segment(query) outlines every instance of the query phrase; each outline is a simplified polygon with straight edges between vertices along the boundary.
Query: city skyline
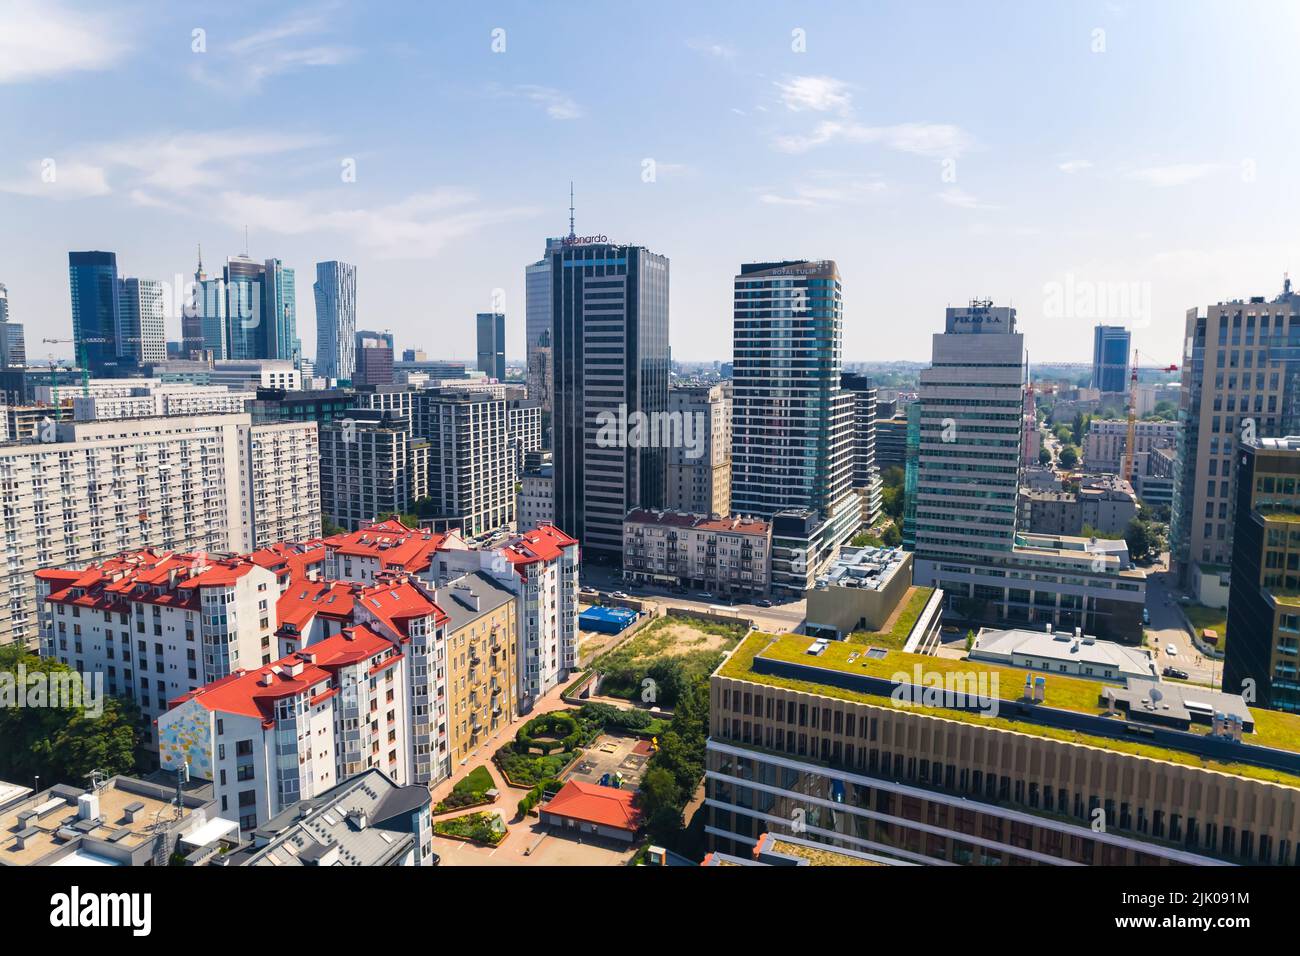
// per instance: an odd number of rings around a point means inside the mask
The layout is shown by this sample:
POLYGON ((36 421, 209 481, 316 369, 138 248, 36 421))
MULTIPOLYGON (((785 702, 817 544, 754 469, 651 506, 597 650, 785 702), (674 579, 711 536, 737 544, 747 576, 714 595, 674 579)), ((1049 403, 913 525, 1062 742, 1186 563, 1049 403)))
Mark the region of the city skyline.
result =
MULTIPOLYGON (((1035 362, 1083 353, 1097 322, 1131 326, 1136 347, 1163 362, 1177 360, 1183 313, 1192 303, 1272 293, 1300 250, 1274 213, 1296 194, 1280 160, 1297 134, 1272 119, 1285 114, 1285 55, 1297 21, 1289 8, 1248 8, 1229 22, 1167 3, 966 10, 951 4, 925 16, 900 5, 735 16, 730 4, 692 13, 685 27, 668 29, 657 11, 621 10, 598 26, 569 10, 543 14, 519 4, 445 24, 415 6, 363 12, 348 2, 301 6, 257 20, 242 8, 196 17, 154 5, 137 34, 76 4, 12 4, 0 12, 0 36, 36 31, 61 55, 35 59, 21 46, 0 71, 15 147, 0 168, 0 211, 30 226, 0 239, 13 317, 38 335, 65 337, 69 323, 63 258, 70 249, 114 250, 129 274, 165 282, 191 271, 189 250, 201 241, 214 262, 244 252, 301 271, 335 258, 358 265, 359 325, 394 329, 399 347, 434 348, 442 358, 475 356, 468 316, 501 308, 510 342, 524 342, 524 271, 548 237, 566 233, 569 181, 576 182, 576 232, 644 243, 675 261, 673 357, 690 361, 728 358, 730 280, 735 263, 792 255, 837 259, 845 278, 845 362, 926 357, 930 315, 979 295, 1016 306, 1035 362), (145 133, 124 136, 103 102, 130 97, 153 122, 145 133), (1203 75, 1176 68, 1208 41, 1239 67, 1203 75), (275 96, 283 119, 278 126, 247 121, 248 105, 258 96, 275 96), (417 57, 418 45, 387 38, 423 31, 438 33, 440 57, 417 57), (574 51, 601 85, 571 80, 574 51), (972 38, 989 49, 977 71, 965 66, 972 38), (644 38, 635 51, 605 41, 615 32, 644 38), (646 87, 663 92, 639 99, 634 121, 621 104, 646 87), (509 156, 521 137, 535 144, 526 164, 509 156), (1212 142, 1176 146, 1204 127, 1217 131, 1212 142), (1268 150, 1242 145, 1267 128, 1268 150), (688 93, 703 84, 717 92, 703 100, 688 93), (1031 71, 1039 80, 1031 95, 1020 84, 1031 71), (866 37, 871 57, 854 55, 866 37), (357 120, 341 133, 338 115, 357 120)), ((314 303, 305 286, 296 298, 305 355, 316 355, 314 303)), ((179 316, 168 316, 167 338, 180 339, 179 316)))

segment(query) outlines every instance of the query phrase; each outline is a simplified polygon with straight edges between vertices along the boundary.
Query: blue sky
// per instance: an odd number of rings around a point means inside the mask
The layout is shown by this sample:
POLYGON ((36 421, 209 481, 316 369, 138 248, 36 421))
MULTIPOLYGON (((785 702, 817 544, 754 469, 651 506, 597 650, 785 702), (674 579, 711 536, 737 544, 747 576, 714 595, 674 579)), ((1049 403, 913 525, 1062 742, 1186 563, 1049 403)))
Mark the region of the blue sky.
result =
POLYGON ((731 280, 742 261, 787 257, 836 258, 844 278, 846 360, 926 359, 945 306, 981 296, 1017 306, 1032 360, 1089 359, 1095 321, 1134 325, 1135 344, 1157 362, 1178 360, 1185 309, 1230 297, 1276 293, 1284 269, 1298 269, 1295 61, 1300 5, 1292 3, 1126 2, 847 3, 423 3, 191 4, 0 0, 0 275, 35 358, 52 350, 35 339, 70 335, 66 251, 113 249, 125 274, 165 280, 192 272, 198 242, 210 273, 245 244, 256 259, 278 256, 297 270, 299 334, 314 355, 313 263, 334 257, 357 263, 359 323, 445 358, 473 356, 473 318, 503 289, 511 359, 522 355, 524 265, 540 257, 545 237, 567 232, 568 181, 576 181, 578 232, 640 243, 671 257, 671 343, 678 359, 731 357, 731 280))

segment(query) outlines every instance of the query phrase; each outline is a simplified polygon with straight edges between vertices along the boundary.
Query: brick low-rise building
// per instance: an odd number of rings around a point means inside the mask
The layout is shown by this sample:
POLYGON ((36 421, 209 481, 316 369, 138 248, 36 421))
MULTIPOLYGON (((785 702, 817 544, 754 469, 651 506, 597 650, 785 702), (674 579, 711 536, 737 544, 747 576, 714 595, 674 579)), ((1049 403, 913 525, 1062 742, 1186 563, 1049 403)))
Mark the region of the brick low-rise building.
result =
POLYGON ((624 520, 624 579, 634 583, 698 589, 720 594, 750 597, 767 595, 770 584, 772 544, 772 525, 767 521, 742 517, 713 518, 689 513, 634 510, 624 520))

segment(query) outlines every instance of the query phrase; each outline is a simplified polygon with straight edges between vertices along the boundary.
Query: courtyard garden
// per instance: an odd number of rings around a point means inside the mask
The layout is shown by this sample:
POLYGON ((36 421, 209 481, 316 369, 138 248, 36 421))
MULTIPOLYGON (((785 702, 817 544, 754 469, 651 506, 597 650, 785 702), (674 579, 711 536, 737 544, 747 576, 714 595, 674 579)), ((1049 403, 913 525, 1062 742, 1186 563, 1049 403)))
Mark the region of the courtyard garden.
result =
POLYGON ((486 766, 480 765, 455 784, 451 793, 435 807, 434 813, 443 813, 488 802, 488 792, 496 787, 486 766))
POLYGON ((438 835, 477 843, 488 846, 498 846, 507 836, 507 828, 501 815, 496 813, 477 812, 434 822, 433 831, 438 835))

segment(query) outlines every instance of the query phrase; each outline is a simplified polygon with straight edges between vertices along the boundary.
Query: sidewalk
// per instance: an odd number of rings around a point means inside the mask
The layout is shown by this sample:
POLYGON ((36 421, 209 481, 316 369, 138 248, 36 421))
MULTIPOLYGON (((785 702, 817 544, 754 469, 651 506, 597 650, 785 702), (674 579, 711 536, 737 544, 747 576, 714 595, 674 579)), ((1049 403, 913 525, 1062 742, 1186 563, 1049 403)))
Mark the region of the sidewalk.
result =
MULTIPOLYGON (((479 765, 486 766, 500 795, 496 804, 474 809, 488 811, 500 808, 508 821, 515 813, 515 805, 527 789, 508 787, 491 757, 501 746, 514 738, 519 729, 530 720, 545 713, 570 708, 561 699, 561 693, 575 677, 571 676, 539 699, 530 713, 498 729, 495 734, 483 740, 476 751, 467 759, 463 766, 454 763, 450 778, 430 788, 434 807, 449 795, 457 782, 479 765)), ((455 817, 458 813, 449 813, 436 819, 455 817)))

